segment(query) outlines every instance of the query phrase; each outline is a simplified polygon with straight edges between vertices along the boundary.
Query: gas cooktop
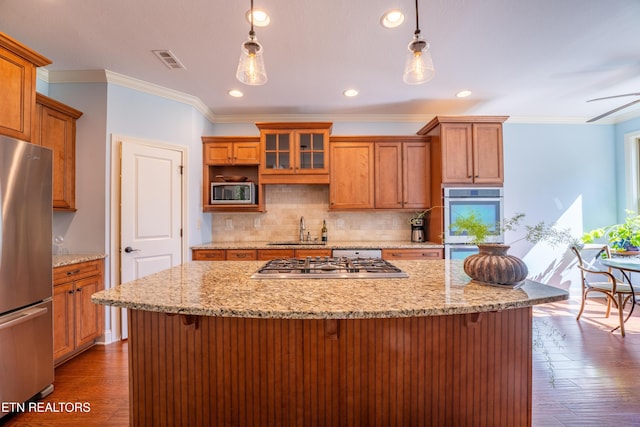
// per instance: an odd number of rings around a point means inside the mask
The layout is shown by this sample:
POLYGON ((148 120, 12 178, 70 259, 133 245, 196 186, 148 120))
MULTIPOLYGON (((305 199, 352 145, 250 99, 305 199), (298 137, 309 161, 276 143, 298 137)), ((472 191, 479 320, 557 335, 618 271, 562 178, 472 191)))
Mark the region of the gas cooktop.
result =
POLYGON ((304 258, 287 258, 270 260, 250 277, 256 279, 266 278, 277 279, 320 278, 405 278, 410 276, 387 261, 380 258, 352 258, 342 257, 338 258, 324 257, 308 257, 304 258))

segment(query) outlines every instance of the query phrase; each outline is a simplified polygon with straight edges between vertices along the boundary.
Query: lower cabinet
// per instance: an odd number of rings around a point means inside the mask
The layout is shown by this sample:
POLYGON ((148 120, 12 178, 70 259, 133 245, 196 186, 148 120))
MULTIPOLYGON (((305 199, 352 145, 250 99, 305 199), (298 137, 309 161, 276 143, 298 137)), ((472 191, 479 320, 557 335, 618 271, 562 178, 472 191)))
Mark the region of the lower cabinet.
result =
POLYGON ((91 302, 91 294, 104 289, 103 260, 95 260, 54 268, 53 275, 54 361, 56 366, 95 344, 95 339, 102 335, 104 327, 104 310, 102 305, 98 305, 91 302))
MULTIPOLYGON (((236 260, 269 260, 279 258, 285 258, 296 257, 296 258, 332 256, 332 248, 310 249, 304 249, 260 249, 256 250, 250 249, 192 249, 192 259, 195 261, 213 261, 236 260)), ((426 248, 424 249, 382 249, 382 258, 388 260, 410 260, 433 259, 444 259, 444 249, 432 248, 426 248)))
POLYGON ((436 259, 444 259, 444 253, 443 249, 431 249, 424 248, 426 249, 382 249, 382 258, 386 260, 413 260, 436 259))
POLYGON ((268 260, 280 258, 303 258, 309 256, 315 257, 318 256, 331 256, 332 252, 331 248, 324 248, 320 249, 260 249, 256 250, 250 249, 192 249, 192 259, 195 261, 213 261, 236 260, 268 260))

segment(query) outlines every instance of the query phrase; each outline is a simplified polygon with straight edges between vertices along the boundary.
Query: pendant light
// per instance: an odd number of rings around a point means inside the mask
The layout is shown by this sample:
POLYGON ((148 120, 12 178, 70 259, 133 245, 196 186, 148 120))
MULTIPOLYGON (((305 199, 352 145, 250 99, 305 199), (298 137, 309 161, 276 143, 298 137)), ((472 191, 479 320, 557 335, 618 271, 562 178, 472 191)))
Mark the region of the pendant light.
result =
POLYGON ((251 5, 250 22, 251 26, 248 40, 243 43, 241 49, 241 53, 237 68, 236 77, 242 83, 249 85, 263 85, 268 81, 263 59, 263 48, 256 38, 253 25, 253 0, 251 0, 251 5))
POLYGON ((431 55, 429 48, 429 43, 420 35, 418 11, 418 0, 415 1, 416 19, 416 29, 412 40, 408 45, 408 53, 402 80, 407 84, 415 85, 424 83, 430 80, 434 77, 435 72, 431 55))

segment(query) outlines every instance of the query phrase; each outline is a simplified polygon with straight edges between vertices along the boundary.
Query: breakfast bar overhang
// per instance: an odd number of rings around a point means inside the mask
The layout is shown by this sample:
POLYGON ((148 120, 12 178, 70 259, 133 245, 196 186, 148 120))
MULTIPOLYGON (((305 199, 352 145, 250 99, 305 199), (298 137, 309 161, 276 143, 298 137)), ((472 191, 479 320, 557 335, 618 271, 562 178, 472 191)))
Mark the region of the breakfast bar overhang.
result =
POLYGON ((274 425, 335 426, 440 425, 491 425, 526 426, 531 424, 532 305, 568 299, 566 291, 530 281, 517 290, 470 283, 459 261, 395 261, 410 277, 395 279, 339 279, 255 280, 249 276, 263 264, 259 262, 191 262, 93 295, 93 302, 129 308, 130 425, 274 425))

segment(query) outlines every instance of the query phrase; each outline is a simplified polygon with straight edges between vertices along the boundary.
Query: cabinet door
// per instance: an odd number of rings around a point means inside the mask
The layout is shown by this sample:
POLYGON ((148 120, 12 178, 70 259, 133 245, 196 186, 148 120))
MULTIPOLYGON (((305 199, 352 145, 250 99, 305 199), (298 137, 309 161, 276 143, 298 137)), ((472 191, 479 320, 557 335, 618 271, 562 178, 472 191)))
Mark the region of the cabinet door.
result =
POLYGON ((294 249, 257 249, 257 260, 271 260, 281 258, 292 258, 294 255, 294 249))
POLYGON ((237 165, 258 165, 260 160, 259 143, 243 142, 233 143, 233 163, 237 165))
POLYGON ((74 318, 74 283, 67 283, 62 285, 57 285, 53 287, 53 355, 55 362, 74 350, 75 341, 73 320, 74 318))
POLYGON ((294 174, 293 163, 293 137, 292 132, 263 131, 261 134, 264 155, 260 167, 262 174, 294 174))
POLYGON ((335 142, 331 143, 330 190, 330 209, 369 209, 374 208, 374 147, 372 142, 335 142))
POLYGON ((488 124, 473 124, 473 139, 474 143, 473 150, 473 160, 474 182, 480 184, 500 184, 504 182, 503 169, 503 155, 502 124, 486 123, 488 124))
POLYGON ((192 252, 192 259, 195 261, 221 261, 225 260, 225 249, 193 249, 192 252))
POLYGON ((311 130, 299 131, 295 132, 297 153, 296 157, 297 161, 295 168, 296 173, 310 174, 326 174, 329 172, 328 165, 327 147, 328 139, 328 131, 320 129, 316 130, 311 130))
POLYGON ((244 261, 252 260, 256 260, 257 258, 256 250, 252 249, 226 249, 226 260, 246 260, 244 261))
POLYGON ((35 77, 36 73, 34 65, 27 60, 0 47, 0 87, 2 87, 2 99, 0 103, 0 133, 12 137, 26 141, 31 141, 32 135, 32 120, 35 108, 35 77))
POLYGON ((405 142, 403 145, 403 208, 408 209, 427 209, 430 205, 431 192, 430 177, 430 148, 428 143, 424 142, 405 142))
POLYGON ((375 207, 383 209, 398 209, 403 207, 403 175, 402 142, 377 142, 375 145, 375 207))
POLYGON ((96 338, 100 336, 102 332, 103 316, 103 306, 101 305, 92 303, 91 298, 92 294, 102 289, 102 280, 101 276, 93 276, 79 280, 75 284, 75 299, 74 303, 75 307, 75 340, 76 348, 79 348, 91 342, 96 338))
POLYGON ((438 249, 423 249, 382 249, 382 258, 386 260, 415 260, 438 259, 443 259, 444 257, 443 249, 438 249))
POLYGON ((204 146, 204 158, 203 160, 205 164, 222 165, 228 165, 232 163, 233 153, 233 143, 229 142, 218 142, 214 143, 206 143, 204 146))
POLYGON ((75 142, 76 122, 74 118, 44 105, 37 104, 37 116, 33 142, 40 145, 51 149, 53 153, 53 208, 57 210, 75 210, 75 142))
POLYGON ((299 258, 314 257, 332 257, 332 249, 295 249, 295 257, 299 258))
POLYGON ((442 183, 473 183, 473 173, 472 126, 470 123, 452 124, 441 124, 442 166, 442 183))

